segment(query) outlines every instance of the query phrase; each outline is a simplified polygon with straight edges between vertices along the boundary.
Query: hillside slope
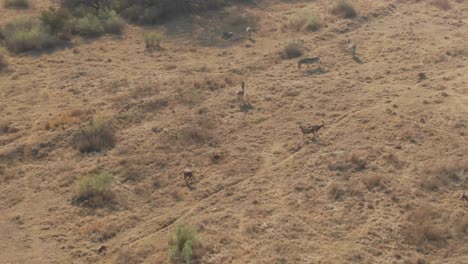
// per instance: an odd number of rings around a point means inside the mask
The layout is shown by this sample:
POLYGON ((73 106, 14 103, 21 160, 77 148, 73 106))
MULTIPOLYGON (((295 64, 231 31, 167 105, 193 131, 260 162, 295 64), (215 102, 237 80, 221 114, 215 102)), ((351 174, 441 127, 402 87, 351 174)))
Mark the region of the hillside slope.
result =
MULTIPOLYGON (((71 46, 48 53, 34 53, 9 56, 10 68, 0 74, 0 119, 20 131, 0 135, 0 247, 0 259, 5 263, 167 263, 167 233, 178 221, 196 225, 202 240, 201 263, 468 263, 468 202, 459 198, 468 188, 468 37, 468 1, 452 1, 452 8, 444 11, 424 1, 354 1, 360 16, 354 19, 340 19, 330 14, 330 1, 318 0, 309 2, 265 1, 257 7, 241 6, 247 20, 255 23, 254 43, 247 40, 224 41, 219 34, 226 22, 241 11, 236 7, 178 19, 150 29, 165 33, 163 51, 150 53, 144 50, 142 33, 145 28, 129 25, 121 38, 109 36, 91 40, 75 38, 71 46), (81 123, 64 121, 64 126, 46 129, 47 122, 56 122, 76 109, 86 110, 89 116, 110 118, 117 131, 116 147, 103 153, 83 155, 71 146, 72 139, 81 123), (71 204, 77 189, 76 179, 84 175, 109 170, 114 174, 113 190, 117 195, 118 209, 89 209, 71 204), (282 59, 283 48, 292 41, 302 44, 307 57, 320 56, 325 70, 322 75, 296 68, 298 59, 282 59), (297 13, 311 9, 320 15, 327 26, 316 32, 298 32, 286 26, 297 13), (316 139, 303 141, 298 123, 319 124, 322 120, 325 125, 316 139), (239 111, 235 95, 243 80, 245 85, 253 110, 239 111), (197 177, 194 189, 187 188, 180 173, 189 164, 197 177), (357 55, 363 63, 359 65, 345 49, 348 38, 357 43, 357 55), (107 246, 106 254, 95 253, 102 244, 107 246), (427 75, 427 80, 417 80, 420 73, 427 75)), ((31 14, 48 3, 37 0, 31 14)), ((24 11, 6 11, 10 18, 24 11)))

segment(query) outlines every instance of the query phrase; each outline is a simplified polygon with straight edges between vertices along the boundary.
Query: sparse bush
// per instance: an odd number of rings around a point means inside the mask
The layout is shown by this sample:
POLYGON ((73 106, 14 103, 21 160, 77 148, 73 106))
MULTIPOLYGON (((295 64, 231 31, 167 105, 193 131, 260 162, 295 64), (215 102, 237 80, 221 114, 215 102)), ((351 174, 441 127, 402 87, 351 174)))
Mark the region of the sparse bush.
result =
POLYGON ((90 37, 97 36, 98 36, 104 33, 104 28, 100 20, 96 15, 90 14, 87 15, 83 17, 73 19, 70 23, 70 25, 72 25, 73 30, 72 30, 74 34, 76 34, 90 37))
POLYGON ((26 9, 30 7, 30 5, 29 0, 3 0, 3 6, 6 8, 22 9, 26 9))
POLYGON ((102 207, 113 204, 115 195, 111 190, 111 186, 113 179, 112 173, 107 172, 102 173, 98 174, 87 175, 77 180, 78 188, 78 195, 74 197, 73 202, 75 204, 79 204, 84 205, 88 207, 102 207))
POLYGON ((303 30, 311 31, 315 31, 319 30, 322 26, 322 23, 319 17, 313 12, 305 12, 301 14, 296 18, 292 20, 291 25, 296 31, 305 31, 303 30))
POLYGON ((333 200, 339 200, 344 194, 344 190, 336 183, 331 183, 327 188, 327 193, 329 198, 333 200))
POLYGON ((24 17, 20 17, 8 23, 4 28, 2 32, 5 40, 6 47, 10 50, 14 52, 21 52, 31 50, 36 50, 53 47, 57 43, 57 39, 51 35, 47 29, 39 22, 33 19, 24 17))
POLYGON ((74 140, 74 145, 81 153, 98 152, 110 148, 114 147, 116 140, 115 133, 114 129, 110 125, 110 124, 102 120, 91 120, 88 124, 81 128, 81 130, 75 135, 74 140))
POLYGON ((285 53, 287 58, 290 59, 296 58, 302 56, 303 54, 302 48, 299 44, 292 42, 285 47, 285 53))
POLYGON ((43 24, 49 29, 50 33, 54 35, 58 35, 64 32, 65 28, 65 27, 70 16, 69 12, 65 9, 62 8, 60 9, 51 8, 41 11, 40 18, 43 24))
POLYGON ((331 11, 332 14, 346 18, 353 18, 357 16, 357 12, 351 3, 346 0, 340 0, 333 8, 331 11))
POLYGON ((156 49, 160 50, 161 48, 161 44, 162 38, 160 34, 153 32, 149 32, 144 35, 144 37, 146 48, 147 49, 156 49))
POLYGON ((355 171, 359 171, 364 170, 367 166, 367 160, 366 162, 367 155, 366 153, 359 151, 354 151, 346 155, 340 155, 340 157, 328 162, 328 168, 331 170, 345 171, 347 170, 354 169, 355 171))
POLYGON ((422 180, 421 185, 424 188, 428 190, 434 191, 451 183, 456 183, 465 184, 465 187, 468 182, 468 175, 465 174, 468 170, 468 161, 464 160, 451 160, 447 161, 448 160, 443 160, 430 164, 429 164, 424 168, 423 172, 426 177, 422 180))
POLYGON ((439 225, 435 223, 435 219, 438 217, 437 212, 433 209, 427 206, 423 205, 416 209, 410 214, 408 218, 408 222, 406 226, 406 234, 407 242, 413 244, 420 245, 426 242, 444 242, 446 238, 447 231, 439 225))
POLYGON ((193 259, 196 247, 199 242, 197 232, 194 227, 181 223, 180 223, 175 226, 175 228, 169 232, 169 237, 168 241, 169 247, 169 256, 172 262, 177 262, 181 261, 187 264, 191 263, 193 259))
POLYGON ((432 5, 444 10, 448 10, 452 8, 450 1, 448 0, 433 0, 429 3, 432 5))

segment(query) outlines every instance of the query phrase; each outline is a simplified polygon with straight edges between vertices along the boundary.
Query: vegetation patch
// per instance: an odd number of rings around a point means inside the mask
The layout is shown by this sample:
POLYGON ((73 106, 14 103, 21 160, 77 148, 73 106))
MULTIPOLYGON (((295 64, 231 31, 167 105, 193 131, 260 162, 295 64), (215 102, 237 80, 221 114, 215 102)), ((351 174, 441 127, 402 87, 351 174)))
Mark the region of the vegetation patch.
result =
POLYGON ((199 245, 199 240, 197 232, 195 228, 189 225, 178 223, 169 233, 168 243, 169 245, 169 254, 170 260, 174 263, 178 263, 182 262, 188 264, 195 260, 196 254, 196 249, 199 245))
POLYGON ((81 153, 98 152, 107 149, 113 148, 115 145, 116 139, 114 130, 108 122, 103 120, 97 119, 92 120, 83 127, 80 130, 75 136, 73 141, 74 145, 81 153))
POLYGON ((29 0, 3 0, 3 4, 4 8, 13 9, 26 9, 30 7, 30 5, 29 0))
POLYGON ((71 28, 71 32, 74 34, 90 37, 94 37, 99 36, 105 33, 114 34, 120 34, 123 30, 125 23, 117 14, 115 11, 108 11, 104 12, 101 12, 97 14, 92 13, 88 13, 81 17, 76 17, 71 19, 69 23, 71 28))
POLYGON ((345 18, 353 18, 357 16, 357 12, 353 6, 349 1, 345 0, 341 0, 332 8, 331 13, 334 15, 339 16, 345 18))
POLYGON ((445 242, 447 238, 447 229, 436 223, 436 221, 439 216, 435 210, 427 206, 421 206, 410 213, 408 218, 408 222, 405 227, 406 241, 411 244, 419 245, 419 246, 423 245, 427 243, 433 243, 440 244, 445 242))
POLYGON ((111 186, 113 181, 113 177, 111 173, 107 172, 101 172, 103 173, 87 175, 77 180, 78 188, 78 193, 73 199, 72 203, 76 205, 80 205, 93 208, 100 207, 112 206, 114 204, 115 194, 111 190, 111 186))
POLYGON ((4 49, 1 46, 0 49, 0 72, 8 67, 8 62, 5 55, 4 49))
POLYGON ((430 3, 432 5, 443 10, 448 10, 452 8, 452 6, 449 0, 431 0, 430 3))
POLYGON ((286 46, 284 51, 287 59, 291 59, 295 58, 300 57, 303 55, 303 50, 302 46, 297 43, 293 42, 291 42, 286 46))
POLYGON ((50 34, 49 30, 41 23, 35 19, 24 17, 19 17, 10 22, 6 24, 2 31, 3 36, 6 47, 10 50, 14 52, 22 52, 30 50, 39 50, 55 46, 58 42, 57 38, 50 34))
POLYGON ((291 28, 292 28, 297 31, 318 31, 323 25, 321 19, 312 11, 307 11, 300 14, 291 21, 290 24, 291 28))
POLYGON ((435 163, 428 164, 424 169, 423 172, 424 177, 421 182, 421 186, 425 189, 432 191, 436 191, 445 186, 451 185, 459 185, 462 189, 468 187, 468 160, 442 160, 435 163))
POLYGON ((147 32, 149 33, 145 33, 144 37, 146 48, 146 49, 151 50, 155 50, 153 49, 160 50, 161 50, 161 46, 162 38, 160 34, 153 32, 147 32))

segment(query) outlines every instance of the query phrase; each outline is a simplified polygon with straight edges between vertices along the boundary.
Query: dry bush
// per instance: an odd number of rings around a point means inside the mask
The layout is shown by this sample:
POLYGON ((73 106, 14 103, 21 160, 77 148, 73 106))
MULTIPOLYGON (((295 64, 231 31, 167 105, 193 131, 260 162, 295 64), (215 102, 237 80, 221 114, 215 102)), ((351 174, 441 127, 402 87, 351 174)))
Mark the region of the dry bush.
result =
POLYGON ((74 137, 73 143, 74 147, 78 149, 82 153, 97 152, 114 147, 116 142, 115 131, 107 121, 102 120, 98 119, 94 119, 89 122, 84 126, 80 130, 74 137))
POLYGON ((161 46, 162 38, 160 34, 153 32, 149 32, 144 34, 144 38, 145 44, 146 49, 151 50, 155 49, 157 50, 161 50, 161 46))
POLYGON ((432 5, 444 10, 448 10, 452 8, 451 4, 449 0, 431 0, 430 3, 432 5))
POLYGON ((6 8, 22 9, 26 9, 30 7, 30 5, 29 0, 3 0, 3 6, 6 8))
POLYGON ((352 169, 356 171, 360 171, 366 169, 367 165, 367 154, 363 152, 358 151, 354 151, 346 155, 343 155, 331 161, 328 161, 328 167, 331 171, 332 170, 344 171, 352 169))
POLYGON ((290 21, 290 27, 297 31, 305 31, 303 30, 312 31, 316 31, 320 29, 323 25, 321 19, 312 11, 306 11, 298 15, 290 21))
POLYGON ((331 183, 327 188, 327 194, 330 199, 335 200, 335 201, 340 199, 344 194, 345 191, 336 183, 331 183))
POLYGON ((368 190, 371 190, 377 187, 383 187, 383 177, 379 175, 375 174, 371 174, 373 175, 364 176, 363 181, 368 190))
POLYGON ((466 237, 468 234, 468 215, 467 217, 466 215, 461 217, 455 222, 454 231, 456 236, 460 238, 466 237))
POLYGON ((357 16, 357 12, 353 6, 349 1, 345 0, 340 0, 339 2, 335 4, 331 11, 332 14, 335 15, 345 18, 353 18, 357 16))
POLYGON ((200 89, 190 88, 181 88, 177 90, 177 99, 181 102, 186 105, 193 106, 199 105, 205 98, 205 94, 200 89))
POLYGON ((435 221, 438 216, 437 212, 433 209, 427 206, 428 205, 424 205, 418 208, 417 208, 409 215, 407 225, 406 223, 405 229, 406 241, 411 244, 422 245, 428 242, 441 243, 445 242, 447 235, 447 230, 438 224, 435 223, 435 221))
POLYGON ((433 163, 427 164, 424 169, 423 172, 425 176, 421 183, 422 187, 428 190, 434 191, 439 189, 450 184, 461 184, 465 187, 468 183, 468 160, 446 160, 444 161, 440 161, 433 163))
POLYGON ((134 249, 130 249, 126 248, 119 250, 116 261, 116 264, 137 264, 145 262, 144 260, 154 251, 153 246, 149 245, 144 245, 134 249))
POLYGON ((120 232, 121 227, 113 222, 109 222, 106 218, 106 220, 96 221, 88 224, 84 226, 80 229, 81 233, 85 234, 92 242, 104 242, 116 236, 117 233, 120 232))
POLYGON ((63 128, 70 125, 79 124, 87 120, 91 117, 92 113, 91 111, 87 110, 76 109, 72 109, 72 110, 62 113, 48 121, 45 126, 46 130, 59 128, 63 128))
POLYGON ((303 50, 302 46, 297 43, 291 42, 286 46, 284 51, 287 59, 291 59, 295 58, 300 57, 303 55, 303 50))
POLYGON ((78 193, 73 199, 72 203, 76 205, 81 205, 92 208, 101 207, 113 206, 115 202, 115 194, 112 192, 111 187, 113 181, 113 177, 111 173, 107 172, 103 172, 99 174, 95 174, 87 175, 77 180, 78 188, 78 193))

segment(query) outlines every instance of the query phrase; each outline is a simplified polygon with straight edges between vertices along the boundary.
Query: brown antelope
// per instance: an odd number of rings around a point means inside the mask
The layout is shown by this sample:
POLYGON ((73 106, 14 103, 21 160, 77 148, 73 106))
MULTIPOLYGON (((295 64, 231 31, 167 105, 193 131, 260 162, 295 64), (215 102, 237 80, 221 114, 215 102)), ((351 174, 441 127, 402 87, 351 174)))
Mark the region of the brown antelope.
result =
POLYGON ((189 185, 193 183, 194 179, 192 170, 188 168, 185 168, 183 172, 184 179, 187 185, 189 185))
POLYGON ((248 39, 251 40, 252 40, 251 36, 252 36, 253 29, 252 28, 248 26, 246 29, 246 33, 248 34, 248 39))
POLYGON ((322 121, 320 125, 303 126, 302 123, 299 127, 301 130, 303 134, 303 140, 305 139, 305 135, 308 134, 313 134, 314 136, 314 138, 320 129, 325 127, 323 121, 322 121))
POLYGON ((357 45, 354 43, 349 39, 348 38, 347 45, 347 49, 352 55, 354 59, 355 56, 357 45))
POLYGON ((240 106, 244 105, 245 103, 244 99, 245 91, 245 84, 246 83, 242 82, 241 86, 241 90, 240 88, 236 93, 237 97, 237 100, 240 106))

